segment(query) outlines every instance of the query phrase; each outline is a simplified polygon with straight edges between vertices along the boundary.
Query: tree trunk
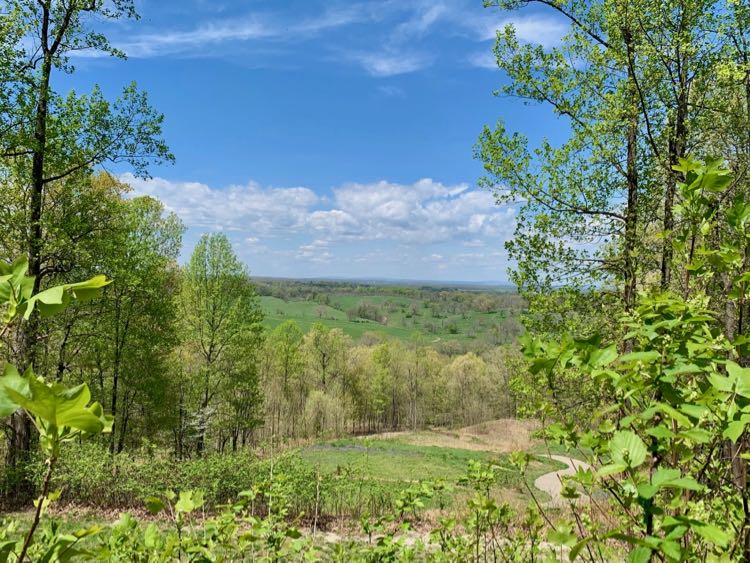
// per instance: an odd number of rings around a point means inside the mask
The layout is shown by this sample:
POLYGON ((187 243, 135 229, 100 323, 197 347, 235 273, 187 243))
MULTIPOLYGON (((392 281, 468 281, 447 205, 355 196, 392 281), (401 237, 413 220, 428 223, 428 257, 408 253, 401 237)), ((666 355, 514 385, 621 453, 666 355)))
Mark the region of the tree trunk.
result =
MULTIPOLYGON (((626 167, 627 183, 627 205, 625 219, 624 258, 624 282, 623 299, 626 311, 632 309, 635 303, 637 281, 635 263, 635 250, 637 239, 638 213, 638 171, 637 154, 638 132, 638 109, 633 107, 629 118, 627 136, 627 163, 626 167)), ((637 100, 637 85, 635 73, 635 59, 633 51, 633 39, 629 28, 623 28, 622 32, 625 42, 628 60, 628 86, 632 100, 637 100)))
MULTIPOLYGON (((38 293, 41 282, 41 269, 43 238, 42 223, 45 152, 46 148, 50 76, 52 69, 52 54, 48 48, 49 21, 50 22, 49 10, 44 8, 42 18, 41 43, 44 53, 41 70, 34 127, 34 139, 31 182, 31 192, 29 198, 27 242, 28 274, 34 278, 33 293, 38 293)), ((22 469, 28 464, 33 444, 32 421, 20 412, 11 416, 7 456, 7 464, 16 469, 21 469, 21 479, 16 490, 16 497, 19 502, 24 502, 33 497, 34 486, 22 469)), ((39 331, 38 316, 32 315, 30 320, 21 324, 18 335, 19 341, 18 367, 23 371, 34 365, 36 358, 36 350, 39 331)))

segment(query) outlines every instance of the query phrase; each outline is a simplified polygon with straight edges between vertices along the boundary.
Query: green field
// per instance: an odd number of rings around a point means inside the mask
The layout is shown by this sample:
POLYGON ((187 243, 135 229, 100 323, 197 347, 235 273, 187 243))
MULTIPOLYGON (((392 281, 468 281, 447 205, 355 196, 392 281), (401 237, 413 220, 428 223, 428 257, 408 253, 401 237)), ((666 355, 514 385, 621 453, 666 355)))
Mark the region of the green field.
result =
MULTIPOLYGON (((419 481, 442 481, 454 487, 450 505, 460 509, 470 489, 458 482, 466 475, 469 462, 473 460, 486 464, 490 461, 495 468, 496 478, 493 492, 509 499, 514 498, 523 503, 530 500, 524 482, 532 483, 539 475, 562 468, 563 464, 538 456, 531 464, 525 477, 510 463, 509 455, 482 450, 411 444, 396 438, 352 438, 319 443, 303 449, 300 453, 303 460, 325 474, 342 474, 352 481, 360 480, 395 491, 419 481)), ((547 498, 547 494, 540 491, 535 495, 542 500, 547 498)))
POLYGON ((357 468, 366 476, 386 481, 415 481, 431 479, 457 480, 466 473, 467 463, 471 460, 486 462, 492 460, 504 467, 507 463, 507 458, 487 452, 432 446, 419 446, 392 440, 345 439, 315 445, 302 450, 301 455, 305 461, 320 468, 322 472, 339 471, 344 468, 357 468))
POLYGON ((296 321, 303 331, 307 331, 314 323, 321 323, 330 328, 337 328, 356 340, 368 333, 376 333, 389 337, 405 340, 421 339, 431 343, 458 343, 471 346, 490 346, 513 341, 519 333, 518 311, 513 309, 500 309, 488 312, 482 312, 471 308, 471 304, 446 303, 427 295, 408 296, 380 294, 375 290, 370 294, 350 294, 333 289, 315 298, 292 298, 286 299, 265 295, 260 298, 265 317, 264 323, 267 328, 271 329, 288 320, 296 321), (364 317, 356 314, 362 308, 369 310, 376 319, 364 317))

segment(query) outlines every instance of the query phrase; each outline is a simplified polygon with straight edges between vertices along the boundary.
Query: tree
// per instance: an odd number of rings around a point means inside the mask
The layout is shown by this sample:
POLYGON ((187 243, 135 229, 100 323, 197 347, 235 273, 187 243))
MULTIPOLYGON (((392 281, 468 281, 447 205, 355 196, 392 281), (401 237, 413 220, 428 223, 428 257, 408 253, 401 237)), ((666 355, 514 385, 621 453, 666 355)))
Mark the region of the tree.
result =
POLYGON ((302 377, 305 365, 302 347, 304 336, 296 321, 286 321, 275 328, 268 336, 265 343, 265 354, 268 358, 268 367, 265 374, 264 386, 266 410, 266 422, 270 422, 271 435, 274 436, 281 431, 282 419, 291 423, 288 431, 294 434, 297 420, 301 416, 302 407, 306 393, 302 377))
POLYGON ((199 455, 203 453, 213 400, 230 382, 230 373, 233 365, 245 354, 255 354, 258 340, 248 336, 261 332, 262 314, 255 290, 248 276, 246 268, 238 260, 227 237, 221 233, 202 235, 183 273, 180 304, 184 343, 198 362, 193 375, 196 379, 199 394, 197 411, 199 424, 196 448, 199 455))
POLYGON ((178 280, 176 262, 181 245, 182 225, 174 214, 165 215, 162 203, 150 198, 137 198, 122 202, 123 211, 117 230, 107 241, 111 246, 109 254, 103 256, 102 265, 111 277, 118 280, 117 285, 107 292, 97 324, 107 339, 104 343, 111 371, 110 412, 115 420, 110 443, 110 452, 121 452, 124 446, 133 408, 137 404, 151 404, 153 408, 147 409, 151 416, 165 408, 156 401, 148 401, 147 397, 154 395, 158 397, 165 369, 164 363, 177 340, 175 300, 178 289, 178 280))
MULTIPOLYGON (((23 242, 36 292, 42 287, 49 272, 43 259, 45 195, 56 183, 87 178, 95 167, 106 162, 128 162, 138 174, 145 175, 148 163, 167 161, 173 159, 160 136, 163 117, 149 106, 146 95, 138 91, 134 84, 126 87, 121 98, 110 105, 96 86, 89 95, 80 96, 72 92, 63 98, 53 89, 52 78, 55 71, 70 73, 74 71, 69 58, 72 53, 83 50, 99 51, 122 58, 124 54, 112 47, 104 36, 92 27, 102 18, 114 20, 136 18, 133 0, 10 0, 3 5, 7 16, 0 27, 0 48, 6 56, 0 70, 4 90, 0 104, 0 156, 16 187, 23 190, 24 211, 23 242)), ((14 464, 28 455, 31 435, 29 420, 14 414, 8 459, 14 464)), ((33 319, 19 332, 18 355, 20 366, 35 364, 39 328, 37 320, 33 319)))
POLYGON ((608 316, 591 314, 604 305, 616 309, 620 302, 632 308, 637 290, 657 279, 663 289, 676 285, 672 273, 683 265, 674 263, 671 242, 678 175, 672 169, 691 147, 706 146, 703 136, 710 124, 705 115, 717 109, 708 100, 717 98, 715 75, 722 45, 731 42, 721 30, 730 28, 720 2, 700 0, 665 2, 653 0, 602 2, 548 2, 544 0, 494 0, 491 6, 514 10, 536 3, 567 19, 571 29, 559 46, 549 49, 520 43, 511 25, 498 34, 495 52, 498 64, 512 79, 500 92, 551 106, 571 127, 570 138, 558 148, 545 141, 532 150, 522 135, 508 132, 502 124, 483 132, 477 151, 488 172, 485 185, 498 190, 499 199, 522 202, 516 237, 506 246, 519 265, 512 278, 530 299, 532 312, 541 315, 536 327, 562 325, 581 332, 591 329, 594 317, 606 324, 608 316))

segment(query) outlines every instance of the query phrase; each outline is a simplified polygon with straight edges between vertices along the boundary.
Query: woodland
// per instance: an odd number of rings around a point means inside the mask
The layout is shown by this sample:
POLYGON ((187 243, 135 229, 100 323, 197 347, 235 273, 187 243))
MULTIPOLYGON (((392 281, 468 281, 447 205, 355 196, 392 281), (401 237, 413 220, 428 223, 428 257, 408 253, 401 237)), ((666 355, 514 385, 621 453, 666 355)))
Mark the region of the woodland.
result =
POLYGON ((144 178, 151 167, 175 160, 161 133, 164 116, 133 83, 111 100, 97 86, 86 94, 56 90, 58 77, 76 72, 74 53, 84 50, 126 59, 97 27, 102 20, 136 20, 134 0, 8 0, 0 3, 0 332, 4 365, 0 383, 3 464, 0 470, 0 562, 47 561, 740 561, 750 559, 750 497, 748 490, 750 375, 750 4, 742 0, 485 0, 486 9, 506 16, 533 7, 563 19, 570 28, 559 46, 524 43, 511 24, 497 31, 493 54, 504 79, 494 94, 549 108, 569 127, 565 141, 533 143, 501 121, 478 129, 474 155, 486 171, 479 184, 518 212, 515 236, 506 246, 514 291, 254 279, 223 232, 205 233, 189 254, 183 253, 184 224, 155 198, 133 197, 129 186, 106 169, 115 163, 144 178))

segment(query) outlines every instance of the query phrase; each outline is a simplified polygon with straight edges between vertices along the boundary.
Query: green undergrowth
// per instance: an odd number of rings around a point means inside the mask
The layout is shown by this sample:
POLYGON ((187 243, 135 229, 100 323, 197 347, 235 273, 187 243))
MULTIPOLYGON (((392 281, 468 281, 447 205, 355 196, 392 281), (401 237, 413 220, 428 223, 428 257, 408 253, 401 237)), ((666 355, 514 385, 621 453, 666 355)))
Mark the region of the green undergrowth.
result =
MULTIPOLYGON (((495 466, 492 495, 522 498, 527 496, 524 478, 512 465, 508 456, 491 452, 408 444, 392 439, 361 439, 351 438, 320 443, 280 454, 271 459, 261 459, 249 452, 240 452, 179 461, 159 450, 132 454, 110 456, 103 445, 94 443, 71 446, 62 457, 51 486, 61 492, 60 503, 92 508, 99 512, 143 509, 145 500, 152 495, 173 491, 197 490, 203 493, 207 507, 212 510, 231 502, 243 491, 263 488, 273 481, 290 498, 290 514, 307 519, 317 517, 320 521, 359 519, 363 514, 378 515, 398 511, 398 501, 426 482, 437 490, 428 500, 426 508, 449 509, 463 506, 470 491, 460 482, 471 462, 495 466)), ((538 475, 563 466, 552 460, 538 457, 526 474, 526 482, 531 484, 538 475)), ((40 461, 33 476, 38 482, 42 479, 44 467, 40 461)), ((262 514, 267 507, 260 501, 253 509, 262 514)), ((544 493, 538 492, 538 498, 544 500, 544 493)))

